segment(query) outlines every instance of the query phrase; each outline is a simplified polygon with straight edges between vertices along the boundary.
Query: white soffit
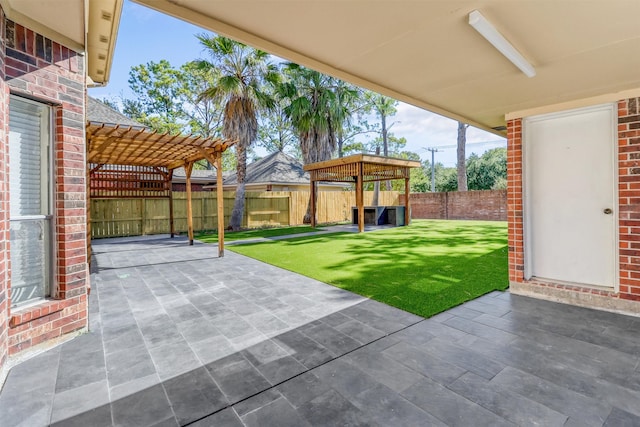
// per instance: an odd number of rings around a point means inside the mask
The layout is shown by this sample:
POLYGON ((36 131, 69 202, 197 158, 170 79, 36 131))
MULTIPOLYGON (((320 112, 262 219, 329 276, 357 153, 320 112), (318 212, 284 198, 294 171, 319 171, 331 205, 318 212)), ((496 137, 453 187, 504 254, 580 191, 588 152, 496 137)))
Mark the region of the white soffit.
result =
POLYGON ((360 1, 294 0, 267 1, 257 0, 133 0, 140 3, 291 60, 438 113, 488 129, 505 126, 505 113, 640 88, 640 26, 636 23, 640 12, 640 1, 621 0, 591 1, 558 0, 554 1, 446 0, 415 1, 403 0, 360 1), (468 24, 468 14, 477 8, 536 69, 537 76, 529 79, 504 57, 468 24))

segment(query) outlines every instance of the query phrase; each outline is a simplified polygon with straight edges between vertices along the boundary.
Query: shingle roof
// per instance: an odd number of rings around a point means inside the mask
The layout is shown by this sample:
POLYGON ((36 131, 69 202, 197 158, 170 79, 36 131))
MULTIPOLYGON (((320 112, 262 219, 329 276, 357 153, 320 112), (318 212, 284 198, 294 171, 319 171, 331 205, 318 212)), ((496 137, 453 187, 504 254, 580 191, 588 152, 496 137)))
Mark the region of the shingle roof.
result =
MULTIPOLYGON (((215 183, 217 180, 217 173, 215 169, 210 170, 194 169, 192 171, 191 178, 192 182, 207 183, 215 183)), ((174 169, 173 175, 173 182, 186 182, 186 173, 184 167, 174 169)), ((228 172, 223 172, 223 181, 230 173, 228 172)))
MULTIPOLYGON (((296 159, 281 152, 276 152, 248 165, 247 168, 245 184, 266 183, 285 183, 308 184, 310 179, 309 174, 304 171, 302 163, 296 159)), ((236 173, 232 173, 224 181, 225 185, 230 184, 237 184, 236 173)))
POLYGON ((126 126, 147 127, 115 110, 104 103, 92 97, 88 97, 87 114, 88 121, 93 122, 105 123, 126 126))

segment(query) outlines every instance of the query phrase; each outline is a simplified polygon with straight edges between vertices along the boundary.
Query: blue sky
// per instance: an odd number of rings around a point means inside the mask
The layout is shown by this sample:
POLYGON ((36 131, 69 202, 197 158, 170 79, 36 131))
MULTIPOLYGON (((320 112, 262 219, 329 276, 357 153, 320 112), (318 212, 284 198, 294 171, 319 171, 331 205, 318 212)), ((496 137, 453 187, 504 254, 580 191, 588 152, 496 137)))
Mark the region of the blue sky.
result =
MULTIPOLYGON (((127 84, 129 70, 133 66, 163 59, 167 59, 175 67, 205 55, 194 35, 206 31, 201 28, 162 14, 126 0, 124 4, 109 83, 106 87, 88 90, 91 96, 99 98, 108 98, 133 97, 127 84)), ((446 166, 456 166, 456 150, 457 122, 404 103, 399 103, 397 114, 388 121, 394 124, 391 131, 395 136, 407 138, 407 150, 418 153, 423 159, 430 159, 431 154, 426 151, 427 147, 440 147, 434 158, 446 166)), ((467 132, 467 156, 474 152, 480 154, 488 149, 506 146, 506 140, 490 133, 474 128, 469 128, 467 132)))

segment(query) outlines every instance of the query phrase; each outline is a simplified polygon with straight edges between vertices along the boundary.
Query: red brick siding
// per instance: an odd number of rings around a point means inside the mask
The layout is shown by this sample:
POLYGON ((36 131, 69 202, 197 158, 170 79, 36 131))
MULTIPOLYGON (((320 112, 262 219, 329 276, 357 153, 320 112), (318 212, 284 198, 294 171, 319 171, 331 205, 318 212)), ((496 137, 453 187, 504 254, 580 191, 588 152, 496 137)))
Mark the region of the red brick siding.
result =
POLYGON ((522 282, 524 279, 524 255, 523 232, 523 209, 522 142, 522 119, 516 119, 508 121, 507 166, 507 177, 508 181, 507 194, 508 245, 509 257, 509 281, 522 282))
MULTIPOLYGON (((5 80, 12 92, 54 104, 53 143, 55 178, 54 200, 55 220, 56 263, 51 299, 31 307, 10 312, 8 338, 8 353, 12 355, 36 345, 87 325, 87 291, 88 281, 86 263, 86 201, 85 180, 86 162, 85 157, 84 106, 85 102, 84 59, 79 54, 14 22, 6 21, 3 33, 6 46, 2 53, 6 55, 5 80)), ((2 104, 6 110, 8 100, 2 104)), ((4 147, 5 156, 9 147, 4 147)))
POLYGON ((640 98, 632 98, 618 102, 618 167, 619 181, 618 185, 619 195, 619 216, 620 298, 640 300, 640 98))
POLYGON ((3 12, 0 7, 0 372, 5 364, 8 354, 9 301, 8 296, 9 276, 8 272, 9 266, 8 252, 9 248, 9 181, 8 158, 8 137, 7 128, 8 118, 7 114, 8 96, 8 87, 4 80, 5 48, 5 21, 3 12))
MULTIPOLYGON (((423 219, 449 219, 472 220, 492 220, 507 221, 507 197, 506 190, 487 190, 485 191, 450 192, 422 193, 410 193, 410 199, 412 218, 423 219)), ((400 204, 404 204, 404 195, 400 195, 400 204)))

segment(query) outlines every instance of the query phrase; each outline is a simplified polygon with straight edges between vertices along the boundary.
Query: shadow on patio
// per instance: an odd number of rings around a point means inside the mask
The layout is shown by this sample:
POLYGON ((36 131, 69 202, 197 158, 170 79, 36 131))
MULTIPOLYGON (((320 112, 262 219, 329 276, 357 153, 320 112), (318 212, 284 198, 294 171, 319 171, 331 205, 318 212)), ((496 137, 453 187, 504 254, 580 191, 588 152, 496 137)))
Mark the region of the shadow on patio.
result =
POLYGON ((218 260, 214 246, 201 244, 188 247, 183 239, 135 239, 98 240, 94 245, 95 258, 90 305, 90 332, 12 368, 0 396, 0 425, 127 425, 303 426, 308 425, 452 425, 596 425, 640 425, 640 319, 494 292, 427 320, 298 275, 231 253, 218 260))

